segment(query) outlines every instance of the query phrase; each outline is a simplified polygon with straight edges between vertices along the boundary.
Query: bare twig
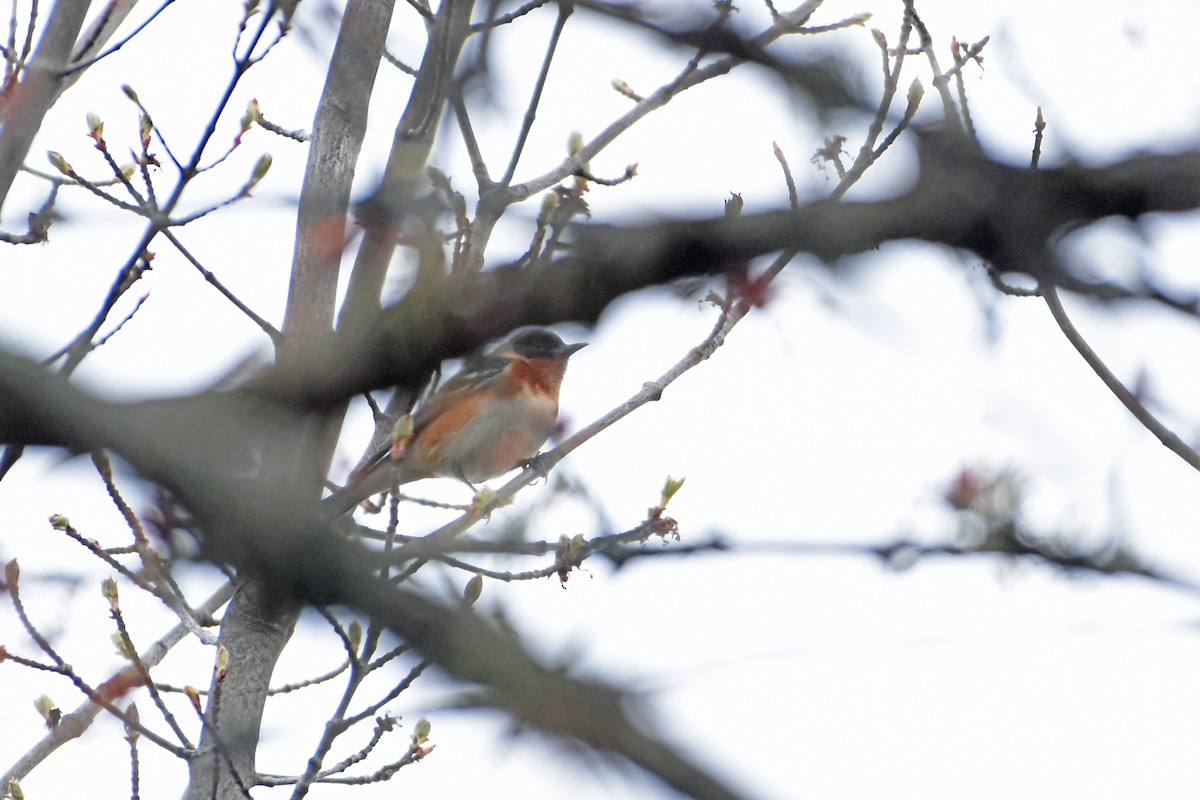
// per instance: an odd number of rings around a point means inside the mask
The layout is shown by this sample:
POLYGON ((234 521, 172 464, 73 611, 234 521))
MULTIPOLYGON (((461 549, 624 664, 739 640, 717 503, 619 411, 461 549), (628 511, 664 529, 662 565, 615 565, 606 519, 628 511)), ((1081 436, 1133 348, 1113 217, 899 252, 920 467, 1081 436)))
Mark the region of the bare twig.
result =
POLYGON ((493 28, 508 24, 536 9, 548 4, 551 0, 530 0, 513 11, 495 18, 489 21, 473 24, 471 28, 472 32, 478 32, 489 28, 493 28))
POLYGON ((906 3, 906 9, 893 59, 890 54, 886 38, 880 31, 874 31, 874 39, 881 52, 883 80, 883 93, 858 154, 850 168, 842 171, 840 161, 833 161, 838 166, 839 182, 831 194, 831 199, 840 199, 877 159, 875 145, 882 131, 899 85, 899 79, 908 50, 907 46, 913 27, 913 17, 910 4, 906 3))
POLYGON ((1034 140, 1031 158, 1030 168, 1036 170, 1039 166, 1046 123, 1041 107, 1038 106, 1034 129, 1034 140))
MULTIPOLYGON (((119 607, 114 601, 112 605, 111 615, 117 626, 123 652, 130 660, 133 668, 140 676, 140 685, 146 688, 161 716, 183 747, 189 751, 194 747, 178 723, 174 715, 167 707, 151 678, 148 665, 143 662, 137 652, 119 607)), ((134 709, 134 715, 128 718, 135 722, 127 727, 137 732, 139 720, 134 709)))
POLYGON ((1138 397, 1128 390, 1100 358, 1074 326, 1064 308, 1053 285, 1043 284, 1041 288, 1042 295, 1052 315, 1067 339, 1101 380, 1134 417, 1164 445, 1195 469, 1200 470, 1200 452, 1188 445, 1148 410, 1138 397))
POLYGON ((523 151, 530 131, 532 127, 557 46, 566 23, 572 12, 573 8, 570 3, 559 3, 557 16, 530 98, 514 147, 500 183, 506 186, 510 184, 523 151))
POLYGON ((953 130, 959 132, 963 132, 963 123, 949 88, 949 80, 940 68, 932 38, 927 28, 915 9, 915 0, 904 0, 906 12, 917 32, 921 45, 921 50, 926 56, 930 64, 933 76, 933 84, 942 100, 945 120, 953 130))
MULTIPOLYGON (((56 727, 31 749, 17 759, 0 777, 0 786, 7 786, 11 779, 21 780, 61 746, 82 735, 105 706, 96 698, 90 698, 70 713, 63 716, 56 727)), ((170 650, 188 635, 190 627, 182 623, 173 628, 140 655, 143 664, 151 668, 160 663, 170 650)), ((209 616, 214 613, 229 600, 233 591, 233 584, 225 584, 196 609, 209 616)), ((129 666, 111 677, 100 688, 128 685, 135 677, 133 667, 129 666)))
POLYGON ((142 22, 130 33, 102 52, 98 52, 103 43, 108 39, 135 4, 136 0, 110 4, 110 9, 115 6, 116 10, 106 14, 103 18, 96 21, 87 36, 83 37, 83 46, 74 53, 71 66, 60 73, 61 78, 71 79, 99 61, 118 51, 151 24, 175 0, 165 0, 142 22))

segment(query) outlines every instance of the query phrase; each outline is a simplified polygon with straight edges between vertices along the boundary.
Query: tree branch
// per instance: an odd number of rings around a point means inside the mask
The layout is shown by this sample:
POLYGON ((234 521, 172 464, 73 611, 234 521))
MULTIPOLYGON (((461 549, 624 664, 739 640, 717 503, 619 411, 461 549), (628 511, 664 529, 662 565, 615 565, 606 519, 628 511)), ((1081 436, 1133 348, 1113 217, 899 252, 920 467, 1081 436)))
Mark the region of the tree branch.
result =
POLYGON ((0 133, 0 207, 1 209, 36 134, 40 130, 44 116, 58 98, 63 83, 61 73, 67 65, 90 4, 90 0, 61 0, 55 3, 33 59, 25 68, 23 77, 5 100, 4 121, 0 133))

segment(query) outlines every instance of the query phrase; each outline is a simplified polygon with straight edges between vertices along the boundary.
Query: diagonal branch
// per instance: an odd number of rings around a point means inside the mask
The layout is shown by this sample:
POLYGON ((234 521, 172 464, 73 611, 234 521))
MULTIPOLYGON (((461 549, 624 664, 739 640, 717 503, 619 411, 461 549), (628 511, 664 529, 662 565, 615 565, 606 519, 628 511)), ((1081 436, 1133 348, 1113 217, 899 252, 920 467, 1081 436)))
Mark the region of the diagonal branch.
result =
POLYGON ((1053 285, 1042 284, 1041 293, 1053 317, 1067 339, 1088 365, 1129 412, 1166 447, 1195 469, 1200 470, 1200 453, 1186 443, 1148 410, 1141 400, 1120 381, 1088 343, 1071 321, 1062 304, 1053 285))
POLYGON ((90 0, 58 0, 54 5, 33 60, 26 66, 23 77, 5 100, 3 125, 0 129, 0 209, 6 199, 16 175, 28 153, 34 137, 41 127, 44 116, 58 98, 63 85, 62 70, 67 66, 90 4, 90 0))

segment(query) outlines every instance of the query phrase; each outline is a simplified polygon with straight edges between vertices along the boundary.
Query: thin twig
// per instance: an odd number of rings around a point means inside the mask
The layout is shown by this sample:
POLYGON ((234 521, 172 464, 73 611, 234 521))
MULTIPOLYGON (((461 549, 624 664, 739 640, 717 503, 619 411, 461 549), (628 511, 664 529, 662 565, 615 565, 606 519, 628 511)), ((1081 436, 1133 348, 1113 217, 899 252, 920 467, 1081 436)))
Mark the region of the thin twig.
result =
POLYGON ((1067 339, 1101 380, 1134 417, 1164 445, 1196 470, 1200 471, 1200 454, 1169 429, 1150 412, 1136 395, 1127 389, 1124 385, 1104 363, 1071 322, 1060 301, 1054 285, 1042 284, 1042 295, 1052 315, 1067 339))
MULTIPOLYGON (((149 668, 141 659, 135 647, 119 607, 114 602, 112 610, 112 617, 117 626, 118 634, 123 645, 124 652, 130 660, 133 668, 141 677, 141 685, 146 688, 159 712, 182 746, 189 751, 193 749, 193 745, 180 726, 175 717, 167 707, 150 676, 149 668)), ((138 721, 136 716, 131 715, 132 720, 138 721)))
POLYGON ((553 59, 565 25, 574 7, 569 3, 559 3, 558 13, 524 117, 507 166, 500 183, 506 186, 510 184, 532 127, 553 59))
POLYGON ((474 33, 508 24, 536 9, 548 4, 549 0, 530 0, 517 9, 507 14, 501 15, 493 20, 480 23, 476 23, 471 26, 471 31, 474 33))
POLYGON ((903 20, 894 59, 890 56, 886 39, 882 33, 876 32, 875 41, 881 52, 883 77, 883 94, 868 129, 867 134, 851 167, 843 172, 838 161, 839 182, 830 195, 835 200, 842 197, 876 160, 875 145, 882 131, 899 85, 899 79, 908 50, 907 44, 913 30, 913 21, 910 4, 906 3, 906 10, 903 20))
POLYGON ((1039 166, 1046 123, 1041 107, 1038 106, 1034 129, 1034 140, 1031 158, 1030 168, 1036 170, 1039 166))
POLYGON ((211 271, 204 267, 180 241, 170 229, 162 231, 162 235, 167 238, 193 267, 221 294, 261 329, 273 342, 277 342, 281 335, 279 331, 262 317, 257 314, 235 296, 211 271))
POLYGON ((929 61, 933 76, 933 84, 942 99, 945 119, 954 131, 962 132, 963 126, 959 113, 949 89, 949 81, 943 74, 937 58, 932 38, 927 28, 915 9, 914 0, 904 0, 906 15, 910 17, 919 37, 921 48, 929 61))
POLYGON ((59 73, 60 78, 65 78, 86 69, 119 50, 139 34, 148 26, 168 7, 172 4, 175 0, 165 0, 151 14, 130 33, 106 50, 88 60, 76 63, 59 73))

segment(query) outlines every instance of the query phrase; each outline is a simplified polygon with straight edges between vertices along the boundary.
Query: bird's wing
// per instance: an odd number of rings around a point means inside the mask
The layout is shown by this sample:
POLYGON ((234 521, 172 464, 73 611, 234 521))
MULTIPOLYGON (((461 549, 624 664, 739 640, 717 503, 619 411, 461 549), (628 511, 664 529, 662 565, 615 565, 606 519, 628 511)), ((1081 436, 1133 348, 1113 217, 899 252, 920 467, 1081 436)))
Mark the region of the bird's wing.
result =
MULTIPOLYGON (((471 357, 460 371, 447 380, 429 397, 421 405, 413 416, 412 436, 416 437, 431 422, 468 394, 491 387, 498 381, 511 359, 502 355, 483 353, 471 357)), ((391 442, 379 447, 350 477, 350 484, 372 472, 382 464, 391 460, 391 442)))

